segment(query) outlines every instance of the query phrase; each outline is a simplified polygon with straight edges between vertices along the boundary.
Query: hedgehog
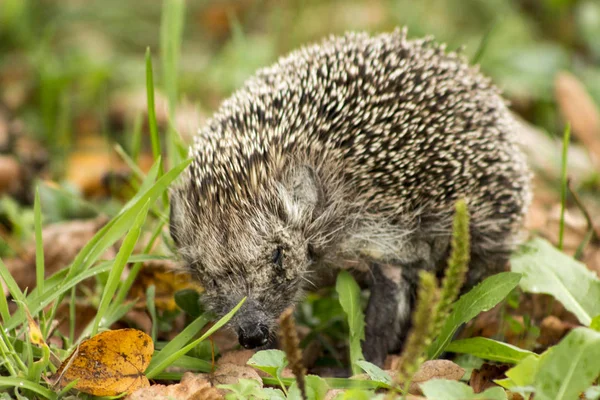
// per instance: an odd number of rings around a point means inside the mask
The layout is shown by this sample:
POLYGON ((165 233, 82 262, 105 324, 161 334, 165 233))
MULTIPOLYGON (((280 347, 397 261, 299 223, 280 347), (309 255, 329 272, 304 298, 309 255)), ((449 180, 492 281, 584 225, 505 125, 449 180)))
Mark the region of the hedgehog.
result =
POLYGON ((441 276, 449 256, 454 204, 460 198, 466 199, 470 214, 471 254, 465 289, 504 269, 511 252, 519 241, 523 218, 530 201, 530 173, 518 144, 517 124, 499 90, 459 53, 449 51, 431 37, 408 40, 406 29, 375 35, 354 32, 328 38, 295 51, 259 71, 226 100, 196 136, 190 150, 191 163, 171 192, 170 232, 182 260, 204 289, 202 303, 218 315, 224 315, 245 297, 246 301, 230 322, 244 348, 266 348, 276 341, 277 318, 284 310, 300 301, 306 292, 331 284, 340 270, 350 270, 370 293, 365 313, 364 357, 381 366, 387 354, 401 350, 410 324, 421 269, 441 276))

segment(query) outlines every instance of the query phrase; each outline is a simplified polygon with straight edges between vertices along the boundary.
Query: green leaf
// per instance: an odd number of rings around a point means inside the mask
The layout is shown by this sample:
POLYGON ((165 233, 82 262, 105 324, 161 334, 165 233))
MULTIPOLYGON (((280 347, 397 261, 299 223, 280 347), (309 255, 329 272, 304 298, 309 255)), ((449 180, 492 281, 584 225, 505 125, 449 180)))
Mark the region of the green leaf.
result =
POLYGON ((420 384, 420 386, 426 398, 438 400, 442 399, 447 400, 467 400, 474 399, 497 400, 507 400, 506 392, 501 387, 496 387, 488 389, 481 393, 475 394, 471 387, 462 382, 439 379, 433 379, 420 384))
POLYGON ((454 341, 447 346, 446 351, 455 353, 470 354, 483 359, 488 360, 515 364, 529 356, 538 356, 534 353, 509 344, 482 337, 475 337, 454 341))
POLYGON ((282 370, 288 363, 286 356, 284 352, 280 350, 263 350, 256 353, 248 360, 247 364, 264 372, 276 378, 279 376, 278 371, 282 370))
POLYGON ((361 367, 369 376, 371 380, 383 383, 387 385, 392 385, 392 380, 389 374, 385 371, 380 368, 376 365, 364 360, 357 361, 357 365, 361 367))
POLYGON ((543 293, 552 295, 564 305, 566 309, 572 312, 583 325, 590 326, 593 317, 600 314, 600 279, 583 264, 558 250, 545 240, 540 238, 536 238, 526 244, 522 250, 511 258, 511 270, 524 274, 520 286, 525 291, 533 293, 543 293))
POLYGON ((590 328, 600 332, 600 315, 597 315, 597 316, 593 318, 590 324, 590 328))
POLYGON ((534 382, 536 400, 564 400, 577 398, 600 374, 600 333, 586 328, 578 328, 573 330, 557 345, 553 347, 551 352, 541 360, 534 382))
POLYGON ((539 366, 540 362, 540 358, 544 357, 545 355, 541 357, 535 356, 531 356, 527 357, 514 367, 507 371, 505 374, 517 386, 523 387, 532 385, 535 379, 539 366))
MULTIPOLYGON (((320 400, 324 399, 329 389, 329 387, 326 381, 318 376, 314 375, 308 375, 305 377, 306 389, 306 394, 307 400, 320 400)), ((303 400, 300 390, 297 385, 297 382, 294 382, 291 386, 288 392, 288 396, 287 400, 303 400)))
POLYGON ((511 272, 504 272, 489 277, 458 299, 454 305, 453 310, 443 327, 439 336, 432 344, 428 350, 428 359, 435 359, 442 353, 452 338, 457 329, 464 323, 468 322, 480 313, 488 310, 492 308, 505 298, 517 285, 522 275, 511 272))
POLYGON ((196 318, 203 313, 203 310, 200 303, 200 295, 197 290, 191 289, 185 289, 183 290, 177 291, 174 295, 175 302, 179 308, 192 317, 196 318))
POLYGON ((264 399, 269 400, 286 400, 286 397, 284 393, 280 389, 268 388, 263 388, 261 391, 262 395, 265 395, 264 399))
POLYGON ((281 373, 286 365, 288 364, 285 353, 279 350, 264 350, 256 353, 248 360, 247 364, 260 370, 268 374, 277 379, 278 383, 285 392, 286 389, 281 379, 281 373))
POLYGON ((226 399, 244 400, 247 399, 269 399, 272 397, 268 397, 271 393, 267 392, 265 393, 260 384, 257 380, 251 379, 239 379, 239 381, 235 384, 218 385, 218 388, 223 389, 229 390, 233 392, 226 395, 226 399))
POLYGON ((329 389, 329 386, 325 380, 318 376, 314 375, 307 375, 305 378, 307 396, 309 400, 320 400, 324 399, 329 389))
POLYGON ((339 300, 342 307, 347 316, 350 333, 350 357, 353 374, 357 374, 361 372, 360 367, 355 363, 359 360, 365 359, 362 353, 361 342, 365 338, 364 331, 364 317, 361 306, 360 297, 360 288, 352 276, 346 271, 341 271, 338 275, 336 283, 336 290, 339 296, 339 300))

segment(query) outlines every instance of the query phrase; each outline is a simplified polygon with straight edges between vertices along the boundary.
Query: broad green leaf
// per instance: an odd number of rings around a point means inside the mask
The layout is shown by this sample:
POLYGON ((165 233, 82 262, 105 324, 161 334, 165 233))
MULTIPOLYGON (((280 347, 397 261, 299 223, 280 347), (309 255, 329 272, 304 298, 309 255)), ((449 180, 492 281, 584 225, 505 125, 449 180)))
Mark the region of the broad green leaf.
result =
POLYGON ((336 283, 336 290, 339 296, 339 300, 342 307, 348 318, 348 322, 350 333, 350 356, 353 374, 357 374, 361 372, 359 367, 356 362, 365 358, 362 353, 361 342, 365 338, 364 329, 364 315, 362 311, 360 299, 360 288, 352 276, 346 271, 341 271, 338 275, 336 283))
POLYGON ((285 353, 280 350, 263 350, 256 353, 248 360, 247 364, 268 374, 275 378, 280 377, 280 372, 288 363, 285 353))
POLYGON ((598 315, 592 319, 590 326, 590 328, 600 332, 600 315, 598 315))
POLYGON ((385 371, 380 368, 376 365, 364 360, 357 361, 357 365, 361 367, 369 376, 371 380, 383 383, 387 385, 392 385, 392 380, 389 374, 385 371))
POLYGON ((580 393, 587 389, 600 374, 600 333, 586 328, 578 328, 571 331, 558 345, 554 346, 549 354, 541 359, 533 385, 536 389, 535 400, 559 400, 576 399, 580 393))
POLYGON ((286 400, 286 397, 284 393, 280 389, 268 388, 264 388, 261 390, 261 394, 265 396, 264 399, 269 400, 286 400))
MULTIPOLYGON (((318 376, 314 375, 308 375, 305 377, 306 391, 306 400, 323 400, 325 397, 329 389, 329 387, 326 381, 318 376)), ((291 386, 288 392, 287 400, 303 400, 300 390, 296 381, 291 386)))
POLYGON ((467 400, 474 399, 497 400, 506 400, 507 398, 506 392, 501 387, 496 387, 488 389, 481 393, 475 394, 472 388, 464 383, 456 381, 437 379, 433 379, 420 384, 420 386, 426 398, 434 400, 467 400))
POLYGON ((454 341, 447 346, 446 351, 455 353, 470 354, 483 359, 488 360, 514 364, 529 356, 538 356, 534 353, 509 344, 482 337, 475 337, 454 341))
POLYGON ((452 312, 446 321, 439 336, 432 344, 428 350, 428 359, 436 359, 444 350, 452 338, 457 329, 464 323, 468 322, 480 313, 488 310, 492 308, 505 298, 517 285, 522 275, 511 272, 504 272, 489 277, 462 296, 455 303, 452 312))
POLYGON ((535 356, 531 356, 527 357, 520 362, 514 367, 509 370, 505 373, 507 377, 511 379, 515 384, 515 385, 523 387, 532 385, 535 379, 539 366, 540 362, 540 358, 544 357, 547 353, 541 357, 535 356))
POLYGON ((177 291, 174 295, 175 302, 179 308, 192 317, 196 318, 202 314, 203 312, 200 301, 200 295, 197 290, 191 289, 185 289, 183 290, 177 291))
POLYGON ((251 379, 240 379, 236 384, 232 384, 218 385, 218 388, 230 390, 232 393, 226 394, 225 398, 229 400, 230 399, 238 400, 253 399, 269 399, 268 394, 263 392, 260 384, 257 380, 251 379))
POLYGON ((523 274, 520 286, 524 291, 534 293, 543 293, 551 295, 561 302, 564 306, 576 316, 583 325, 590 326, 593 317, 600 314, 600 279, 583 264, 556 249, 544 239, 537 238, 527 243, 522 250, 511 258, 511 270, 523 274))

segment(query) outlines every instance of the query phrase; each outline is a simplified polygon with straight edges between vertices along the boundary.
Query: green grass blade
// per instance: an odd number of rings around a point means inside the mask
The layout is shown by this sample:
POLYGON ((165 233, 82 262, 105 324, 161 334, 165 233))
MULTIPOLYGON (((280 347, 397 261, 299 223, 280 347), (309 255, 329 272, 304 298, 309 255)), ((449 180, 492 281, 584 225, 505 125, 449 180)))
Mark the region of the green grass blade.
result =
POLYGON ((177 99, 178 83, 178 71, 180 56, 185 14, 185 2, 182 0, 164 0, 163 3, 160 38, 160 49, 163 72, 164 85, 168 98, 171 118, 174 115, 175 107, 177 99))
POLYGON ((40 189, 36 188, 34 204, 34 216, 35 236, 36 258, 36 288, 37 286, 42 293, 44 289, 44 254, 43 250, 42 227, 42 217, 39 190, 40 189))
POLYGON ((131 158, 136 166, 138 161, 141 150, 142 144, 142 123, 143 119, 142 114, 139 114, 135 117, 133 130, 132 134, 131 153, 131 158))
POLYGON ((155 161, 157 161, 161 155, 160 146, 160 142, 158 132, 158 127, 155 108, 154 88, 153 69, 150 48, 148 47, 146 51, 145 59, 146 61, 146 84, 147 96, 148 118, 148 122, 150 131, 152 151, 155 161))
POLYGON ((132 226, 125 238, 115 260, 113 267, 110 271, 107 283, 100 302, 91 334, 94 336, 98 331, 101 319, 108 310, 111 300, 116 292, 119 284, 121 275, 130 256, 133 251, 139 237, 148 212, 149 202, 146 202, 136 217, 132 226))
POLYGON ((188 356, 181 356, 180 358, 171 364, 171 367, 177 368, 181 368, 187 371, 195 371, 200 372, 207 373, 211 372, 212 367, 213 367, 211 362, 197 358, 188 356))
POLYGON ((136 177, 141 180, 144 180, 145 175, 133 158, 129 156, 120 144, 115 144, 114 149, 131 170, 136 177))
POLYGON ((4 281, 10 293, 14 300, 21 302, 23 304, 27 304, 27 300, 26 300, 25 296, 12 276, 8 270, 8 269, 0 258, 0 276, 4 281))
MULTIPOLYGON (((45 292, 41 294, 35 290, 30 295, 28 298, 31 304, 42 304, 43 306, 33 307, 34 315, 41 308, 46 306, 56 299, 62 293, 72 289, 72 288, 83 280, 93 276, 99 274, 109 271, 114 263, 114 259, 101 262, 94 267, 86 271, 82 274, 65 281, 65 277, 68 271, 65 269, 58 271, 46 280, 46 288, 45 292)), ((133 255, 128 261, 128 263, 137 263, 155 260, 164 260, 169 258, 164 256, 148 255, 133 255)), ((14 329, 15 320, 16 314, 15 314, 9 325, 14 329)))
MULTIPOLYGON (((115 323, 125 316, 136 305, 135 301, 132 301, 124 303, 118 303, 114 300, 112 304, 119 304, 115 307, 114 307, 105 314, 102 319, 102 325, 108 327, 115 323)), ((90 337, 93 327, 95 321, 91 321, 83 330, 80 335, 78 339, 75 343, 81 342, 85 338, 90 337)))
MULTIPOLYGON (((138 274, 142 267, 142 262, 137 262, 132 266, 126 279, 119 288, 119 290, 116 296, 115 301, 119 303, 124 301, 138 274)), ((149 252, 152 248, 156 239, 162 230, 164 223, 158 222, 151 238, 144 249, 144 253, 149 252)))
MULTIPOLYGON (((146 376, 151 379, 162 371, 180 357, 184 355, 219 329, 228 322, 244 303, 247 298, 243 298, 231 311, 224 316, 199 338, 192 342, 182 347, 181 346, 188 342, 187 336, 190 334, 191 330, 186 333, 186 337, 179 338, 185 331, 172 340, 159 354, 157 357, 152 360, 146 372, 146 376), (176 345, 170 346, 170 345, 177 340, 176 345)), ((200 320, 203 316, 197 318, 195 322, 200 320)), ((199 331, 200 327, 195 332, 199 331)))
POLYGON ((0 377, 0 386, 11 387, 17 387, 21 389, 26 389, 31 391, 47 399, 53 400, 57 398, 57 395, 52 391, 36 383, 31 382, 23 378, 5 377, 0 377))
MULTIPOLYGON (((66 278, 70 278, 80 270, 85 269, 95 262, 100 256, 126 232, 131 225, 131 221, 138 213, 140 208, 148 201, 152 204, 161 195, 167 190, 169 186, 187 166, 190 161, 184 161, 159 178, 154 185, 139 193, 129 202, 124 206, 119 215, 102 228, 77 256, 73 263, 66 278)), ((146 180, 142 185, 142 189, 151 184, 146 180)), ((151 177, 152 173, 149 173, 147 178, 151 177)))
POLYGON ((9 348, 10 342, 5 332, 0 328, 0 349, 1 361, 0 365, 6 369, 11 376, 16 376, 18 375, 17 371, 13 365, 11 358, 18 356, 9 348))
POLYGON ((563 138, 562 154, 561 165, 561 205, 559 225, 559 238, 558 247, 561 251, 563 250, 564 234, 564 217, 566 206, 566 202, 568 189, 567 174, 567 166, 568 150, 570 138, 570 123, 567 123, 565 127, 563 138))
MULTIPOLYGON (((10 317, 10 314, 7 301, 5 296, 3 295, 1 296, 0 297, 0 315, 2 319, 2 323, 5 324, 9 321, 10 317)), ((10 275, 9 271, 7 270, 5 266, 1 261, 1 258, 0 261, 0 276, 6 275, 10 275), (4 270, 6 271, 1 271, 4 270)))
POLYGON ((480 62, 483 57, 483 55, 488 47, 492 34, 496 27, 498 21, 496 18, 489 26, 485 32, 475 54, 472 60, 472 64, 476 64, 480 62))
POLYGON ((76 290, 74 286, 71 290, 69 306, 69 346, 73 344, 75 340, 76 305, 76 290))
MULTIPOLYGON (((112 263, 106 263, 89 269, 63 282, 55 282, 59 279, 55 279, 52 286, 46 284, 46 291, 41 295, 31 298, 31 304, 36 304, 30 310, 33 316, 49 305, 67 291, 76 285, 87 279, 99 274, 109 271, 112 267, 112 263)), ((9 330, 14 329, 24 323, 26 318, 25 314, 20 308, 9 320, 6 324, 5 329, 9 330)), ((65 269, 64 273, 60 274, 57 278, 63 278, 67 271, 65 269)), ((0 274, 2 269, 0 265, 0 274)))
MULTIPOLYGON (((365 390, 374 389, 384 389, 389 387, 388 385, 382 382, 367 380, 343 378, 324 378, 325 381, 331 389, 367 389, 365 390)), ((278 386, 279 384, 276 378, 264 377, 262 379, 263 383, 272 386, 278 386)), ((281 380, 285 385, 289 387, 295 382, 295 378, 281 378, 281 380)))
POLYGON ((203 314, 197 318, 191 323, 173 339, 162 349, 154 355, 146 371, 146 375, 150 378, 154 376, 159 372, 155 369, 159 366, 164 364, 166 359, 172 354, 185 346, 209 321, 208 317, 203 314))
POLYGON ((150 285, 146 291, 146 299, 148 312, 150 315, 152 324, 151 331, 151 337, 153 342, 156 342, 157 338, 158 328, 158 323, 156 310, 155 299, 155 285, 150 285))
POLYGON ((166 141, 167 154, 169 162, 174 163, 180 162, 181 158, 178 151, 178 135, 172 124, 175 120, 178 91, 178 74, 182 39, 185 16, 185 1, 181 0, 164 0, 162 13, 160 43, 160 50, 163 73, 163 80, 165 91, 167 95, 169 107, 169 119, 171 123, 168 125, 166 141))

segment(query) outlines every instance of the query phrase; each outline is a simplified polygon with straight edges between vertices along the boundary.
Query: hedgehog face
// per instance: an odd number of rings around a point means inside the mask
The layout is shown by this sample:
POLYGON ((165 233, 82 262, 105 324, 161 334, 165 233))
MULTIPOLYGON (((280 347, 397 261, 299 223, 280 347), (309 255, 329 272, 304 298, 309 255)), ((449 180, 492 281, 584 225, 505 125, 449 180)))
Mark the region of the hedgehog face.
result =
MULTIPOLYGON (((246 348, 254 348, 264 346, 272 339, 275 332, 277 318, 283 310, 296 302, 302 293, 303 276, 309 263, 307 253, 303 246, 300 232, 286 229, 279 221, 274 220, 269 232, 254 238, 249 246, 247 241, 235 243, 231 241, 218 250, 225 263, 218 268, 220 273, 209 272, 208 265, 199 267, 197 275, 205 288, 202 303, 220 316, 231 310, 243 297, 247 298, 245 304, 229 323, 238 335, 240 344, 246 348)), ((245 227, 251 235, 256 235, 254 229, 245 227)), ((241 231, 237 229, 236 240, 241 231)))
POLYGON ((177 189, 172 197, 171 212, 171 233, 178 247, 179 252, 193 276, 197 278, 205 289, 202 302, 205 306, 220 316, 228 312, 243 298, 248 299, 229 324, 238 334, 240 342, 245 348, 254 348, 266 345, 274 335, 277 318, 283 311, 301 298, 306 274, 311 261, 309 246, 304 229, 307 213, 313 213, 318 196, 312 185, 313 181, 303 168, 290 178, 274 184, 271 189, 277 201, 266 204, 254 204, 248 208, 231 207, 218 211, 213 208, 203 210, 189 189, 177 189))

